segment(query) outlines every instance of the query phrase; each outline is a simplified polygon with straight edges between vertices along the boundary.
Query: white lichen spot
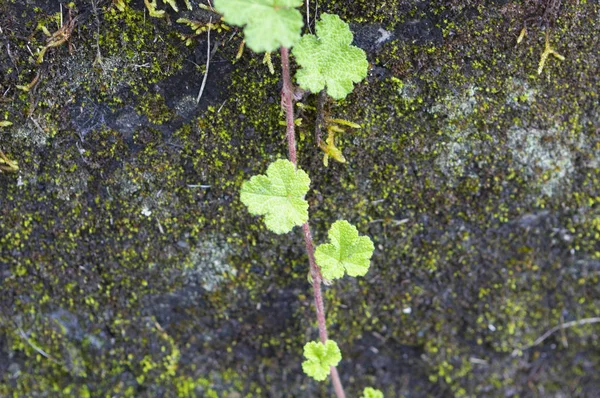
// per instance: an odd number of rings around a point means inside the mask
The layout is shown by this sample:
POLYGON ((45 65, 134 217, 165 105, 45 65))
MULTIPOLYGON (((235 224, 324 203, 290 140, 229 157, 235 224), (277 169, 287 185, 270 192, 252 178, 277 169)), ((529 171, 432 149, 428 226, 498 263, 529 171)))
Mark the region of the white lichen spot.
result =
POLYGON ((382 28, 380 28, 379 27, 378 32, 381 36, 377 39, 375 43, 378 45, 384 43, 389 40, 392 36, 392 33, 382 28))
POLYGON ((212 291, 219 286, 222 282, 226 280, 228 274, 232 275, 236 275, 236 269, 229 263, 228 258, 231 252, 229 243, 214 239, 209 239, 199 243, 196 247, 192 249, 185 264, 184 275, 188 285, 199 285, 207 291, 212 291))
POLYGON ((411 79, 403 80, 405 81, 400 81, 399 79, 393 78, 393 82, 395 83, 397 91, 399 95, 405 102, 410 103, 414 101, 418 98, 421 93, 421 89, 418 85, 415 80, 411 79))
POLYGON ((23 142, 28 145, 32 145, 40 148, 46 146, 48 141, 49 135, 35 125, 32 121, 28 120, 24 125, 19 127, 8 130, 5 130, 9 135, 11 137, 18 140, 23 142))
MULTIPOLYGON (((140 64, 140 56, 136 54, 130 57, 120 56, 111 56, 103 57, 101 63, 97 65, 96 69, 99 73, 99 81, 103 82, 105 88, 109 94, 116 94, 118 91, 127 86, 127 80, 131 73, 135 73, 141 68, 149 68, 150 64, 140 64)), ((79 70, 75 64, 75 70, 79 70)))
POLYGON ((141 210, 141 214, 147 217, 151 215, 152 213, 152 212, 147 205, 143 205, 141 210))
POLYGON ((467 175, 471 177, 478 178, 474 168, 469 171, 469 165, 476 164, 480 169, 485 167, 487 163, 487 157, 479 155, 489 150, 489 146, 494 144, 487 141, 482 141, 474 128, 458 129, 453 126, 448 125, 445 131, 444 138, 440 140, 436 146, 436 150, 439 154, 435 160, 435 164, 444 175, 449 183, 453 185, 457 183, 460 177, 467 175))
POLYGON ((197 109, 198 105, 194 96, 186 95, 178 99, 173 108, 176 114, 186 118, 190 117, 197 109))
POLYGON ((574 169, 573 162, 573 156, 567 143, 567 132, 554 128, 547 130, 532 128, 524 128, 515 126, 508 131, 507 146, 511 151, 515 161, 520 164, 525 174, 540 187, 542 194, 552 197, 556 192, 570 185, 570 176, 574 169))
POLYGON ((67 173, 60 173, 56 174, 52 181, 46 186, 47 191, 56 195, 56 197, 66 203, 70 207, 76 206, 79 201, 73 200, 88 192, 88 183, 92 178, 91 174, 83 167, 77 167, 74 171, 67 173))
POLYGON ((526 81, 518 78, 510 78, 506 83, 506 96, 505 103, 509 106, 519 109, 528 109, 531 104, 535 102, 536 90, 532 89, 526 81))
POLYGON ((477 104, 476 92, 479 90, 476 86, 471 85, 461 92, 445 96, 434 104, 429 110, 429 112, 441 116, 446 116, 450 121, 458 118, 462 118, 473 113, 477 104))

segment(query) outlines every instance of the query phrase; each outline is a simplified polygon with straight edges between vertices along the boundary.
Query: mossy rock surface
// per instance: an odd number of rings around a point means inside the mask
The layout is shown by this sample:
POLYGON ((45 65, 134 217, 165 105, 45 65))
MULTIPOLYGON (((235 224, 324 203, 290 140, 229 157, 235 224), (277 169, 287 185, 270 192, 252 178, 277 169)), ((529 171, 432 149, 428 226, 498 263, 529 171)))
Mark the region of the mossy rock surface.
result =
MULTIPOLYGON (((261 220, 248 214, 238 197, 241 183, 286 154, 280 104, 279 56, 272 54, 277 73, 271 75, 259 56, 247 50, 236 60, 241 38, 235 31, 211 31, 211 58, 203 96, 196 102, 205 70, 208 41, 206 31, 186 46, 181 36, 193 33, 178 17, 208 22, 216 16, 180 1, 179 14, 160 4, 170 18, 149 18, 142 1, 127 1, 124 12, 107 0, 73 2, 62 6, 62 26, 75 19, 69 40, 46 51, 42 64, 35 61, 47 41, 41 25, 54 34, 61 26, 60 2, 0 0, 0 119, 13 123, 0 129, 0 150, 18 163, 20 171, 0 173, 0 396, 301 397, 332 396, 330 384, 311 381, 301 372, 302 346, 317 335, 307 263, 300 230, 281 236, 267 232, 261 220)), ((337 137, 348 163, 323 165, 323 154, 313 141, 314 111, 304 110, 298 134, 300 166, 311 175, 310 214, 315 241, 324 242, 331 223, 346 218, 374 240, 376 250, 371 269, 364 278, 345 278, 324 289, 329 330, 344 355, 339 369, 349 397, 359 396, 365 386, 377 386, 389 396, 596 396, 600 388, 600 323, 567 326, 535 345, 539 337, 557 325, 600 317, 600 42, 600 5, 590 1, 569 2, 509 1, 448 1, 412 2, 397 0, 382 3, 318 1, 318 12, 336 13, 351 24, 356 44, 367 51, 371 72, 346 100, 326 105, 327 114, 363 125, 337 137), (550 58, 537 74, 548 32, 548 44, 566 59, 550 58), (519 45, 516 40, 525 25, 528 31, 519 45)), ((302 100, 315 106, 315 94, 302 100)))

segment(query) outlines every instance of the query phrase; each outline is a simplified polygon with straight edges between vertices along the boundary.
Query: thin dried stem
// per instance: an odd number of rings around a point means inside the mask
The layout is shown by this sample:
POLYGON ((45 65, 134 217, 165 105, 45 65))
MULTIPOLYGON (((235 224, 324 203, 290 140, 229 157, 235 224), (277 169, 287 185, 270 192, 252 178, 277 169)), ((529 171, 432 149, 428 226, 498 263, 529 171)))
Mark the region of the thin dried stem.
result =
POLYGON ((514 350, 512 354, 513 356, 517 356, 521 350, 522 351, 531 348, 540 344, 550 336, 556 332, 562 330, 573 327, 587 324, 600 323, 600 317, 595 317, 591 318, 586 318, 578 320, 568 322, 560 324, 550 329, 541 336, 535 340, 532 344, 514 350))
POLYGON ((210 45, 210 35, 212 23, 212 17, 211 17, 208 25, 207 40, 207 53, 206 68, 201 85, 199 93, 196 100, 197 105, 199 103, 203 93, 206 83, 209 70, 210 60, 211 56, 210 45))

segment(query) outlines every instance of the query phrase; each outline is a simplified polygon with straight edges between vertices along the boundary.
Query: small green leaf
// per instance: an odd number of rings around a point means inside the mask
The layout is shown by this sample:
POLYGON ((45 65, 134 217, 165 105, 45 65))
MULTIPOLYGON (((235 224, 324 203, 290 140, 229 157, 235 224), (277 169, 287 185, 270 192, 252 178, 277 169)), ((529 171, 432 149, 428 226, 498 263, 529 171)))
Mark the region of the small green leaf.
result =
POLYGON ((379 390, 375 389, 371 387, 366 387, 363 392, 363 396, 360 398, 384 398, 384 397, 383 393, 379 390))
POLYGON ((224 15, 224 21, 230 25, 243 26, 247 46, 255 52, 272 52, 284 47, 290 48, 299 40, 303 22, 302 16, 296 8, 303 4, 303 0, 214 0, 215 10, 224 15))
POLYGON ((265 215, 265 222, 268 229, 278 234, 290 232, 294 226, 299 226, 308 221, 308 203, 304 198, 309 189, 310 179, 305 172, 297 168, 288 160, 280 159, 270 164, 265 175, 257 175, 242 184, 241 193, 241 201, 247 206, 250 213, 256 215, 265 215))
POLYGON ((334 222, 327 235, 332 243, 326 244, 322 244, 317 247, 315 253, 315 259, 320 268, 323 277, 330 280, 341 278, 346 273, 350 276, 364 276, 368 270, 370 265, 370 260, 374 250, 374 246, 370 238, 366 236, 359 236, 357 228, 344 220, 334 222))
POLYGON ((339 348, 336 342, 328 339, 325 344, 318 342, 310 342, 304 345, 304 355, 306 359, 302 364, 303 371, 309 376, 312 377, 318 381, 322 381, 326 379, 330 372, 330 366, 336 366, 342 358, 339 348))
POLYGON ((163 2, 167 4, 168 3, 172 8, 175 12, 177 12, 179 11, 175 0, 163 0, 163 2))
POLYGON ((321 19, 316 25, 316 35, 303 35, 292 51, 297 62, 301 67, 296 74, 296 80, 301 87, 314 93, 318 92, 326 87, 329 95, 335 99, 344 99, 353 89, 353 83, 357 83, 366 77, 368 68, 365 52, 359 48, 351 45, 353 39, 353 35, 348 25, 336 15, 326 14, 321 15, 321 19))
POLYGON ((152 0, 151 2, 148 0, 144 0, 144 2, 148 11, 150 16, 153 17, 161 18, 165 16, 165 11, 163 10, 159 10, 156 8, 157 4, 156 0, 152 0))

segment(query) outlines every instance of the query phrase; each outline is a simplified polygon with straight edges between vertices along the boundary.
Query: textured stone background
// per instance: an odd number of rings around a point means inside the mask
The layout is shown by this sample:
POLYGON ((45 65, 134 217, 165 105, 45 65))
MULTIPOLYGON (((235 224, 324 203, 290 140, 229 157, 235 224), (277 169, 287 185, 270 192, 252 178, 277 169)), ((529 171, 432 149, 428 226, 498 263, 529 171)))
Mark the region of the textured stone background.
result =
MULTIPOLYGON (((193 32, 175 21, 181 16, 206 22, 215 15, 203 10, 168 12, 170 20, 150 18, 140 0, 131 1, 123 13, 106 0, 77 0, 71 16, 76 19, 70 42, 48 50, 41 65, 34 62, 46 39, 39 25, 54 33, 59 26, 60 2, 48 0, 0 0, 0 118, 14 124, 0 129, 0 150, 20 164, 18 173, 0 173, 0 396, 285 397, 331 396, 329 383, 314 383, 300 372, 302 345, 317 336, 300 230, 282 237, 271 233, 239 203, 240 183, 286 153, 279 104, 279 57, 273 54, 276 73, 271 75, 259 56, 246 50, 240 60, 234 61, 241 39, 235 31, 211 32, 212 57, 205 92, 198 106, 195 102, 206 64, 207 34, 201 34, 186 48, 179 35, 193 32)), ((327 114, 362 124, 363 128, 339 136, 348 163, 325 166, 313 138, 314 111, 305 110, 299 134, 300 165, 311 175, 310 210, 316 241, 323 242, 329 224, 344 217, 373 238, 376 248, 371 271, 365 278, 340 280, 325 290, 330 335, 340 344, 344 357, 340 369, 349 397, 357 397, 366 385, 378 386, 390 397, 456 396, 595 397, 600 389, 600 323, 562 329, 534 347, 534 341, 555 325, 600 316, 600 4, 596 1, 310 1, 311 12, 334 12, 351 23, 356 43, 367 51, 372 70, 345 101, 327 104, 327 114), (549 58, 541 74, 536 74, 547 31, 550 44, 567 59, 549 58), (520 45, 515 42, 524 25, 528 31, 520 45)), ((68 9, 62 6, 63 25, 69 21, 68 9)), ((304 101, 314 106, 314 94, 304 101)))

